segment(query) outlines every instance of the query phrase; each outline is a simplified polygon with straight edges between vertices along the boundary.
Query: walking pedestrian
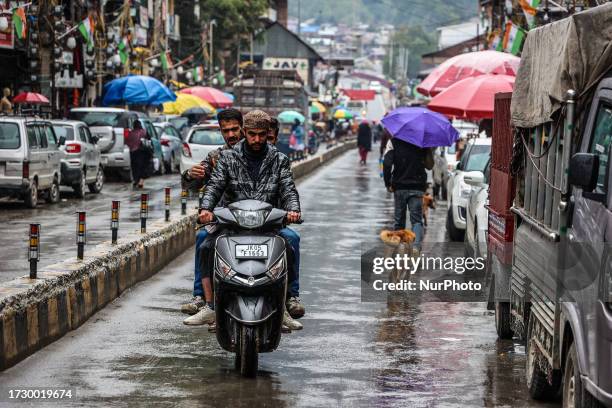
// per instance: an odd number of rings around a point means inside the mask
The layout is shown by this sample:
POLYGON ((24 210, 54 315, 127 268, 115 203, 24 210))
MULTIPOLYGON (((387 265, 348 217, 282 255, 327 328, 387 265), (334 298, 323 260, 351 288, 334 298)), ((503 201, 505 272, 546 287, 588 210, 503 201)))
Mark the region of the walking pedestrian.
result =
POLYGON ((415 254, 420 252, 423 235, 423 196, 427 186, 427 178, 426 169, 431 170, 434 165, 433 150, 429 148, 422 148, 397 138, 392 138, 389 148, 385 154, 383 168, 385 185, 389 191, 394 193, 395 214, 394 230, 406 229, 406 213, 408 208, 410 215, 411 227, 416 236, 414 244, 415 254))
POLYGON ((150 137, 143 128, 141 123, 138 120, 134 122, 133 128, 129 133, 126 142, 130 151, 130 158, 133 181, 133 185, 141 189, 144 187, 144 179, 148 177, 148 172, 153 156, 153 148, 151 142, 150 137))
POLYGON ((370 127, 367 121, 363 120, 359 125, 357 135, 357 144, 359 152, 360 158, 360 163, 364 165, 366 164, 367 156, 368 152, 371 151, 372 139, 372 132, 370 127))

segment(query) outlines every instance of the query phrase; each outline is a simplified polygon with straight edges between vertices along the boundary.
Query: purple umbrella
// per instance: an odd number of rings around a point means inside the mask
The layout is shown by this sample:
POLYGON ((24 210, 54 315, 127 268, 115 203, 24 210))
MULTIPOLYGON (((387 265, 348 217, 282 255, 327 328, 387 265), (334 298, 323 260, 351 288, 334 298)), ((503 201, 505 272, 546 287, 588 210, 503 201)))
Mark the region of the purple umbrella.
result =
POLYGON ((459 133, 445 116, 422 107, 401 107, 394 110, 382 119, 383 126, 396 138, 418 146, 424 148, 444 146, 449 146, 459 138, 459 133))

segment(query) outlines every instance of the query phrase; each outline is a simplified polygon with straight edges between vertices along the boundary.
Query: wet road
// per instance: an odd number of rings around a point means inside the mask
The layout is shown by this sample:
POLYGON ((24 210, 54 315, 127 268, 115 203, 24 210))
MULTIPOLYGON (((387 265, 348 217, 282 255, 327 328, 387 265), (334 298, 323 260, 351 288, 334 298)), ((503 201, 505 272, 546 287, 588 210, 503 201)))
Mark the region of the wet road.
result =
MULTIPOLYGON (((87 193, 83 201, 76 198, 69 187, 61 187, 61 202, 56 204, 41 203, 36 209, 26 209, 21 201, 5 200, 0 201, 0 246, 2 253, 0 260, 0 282, 27 275, 29 268, 27 257, 29 223, 41 223, 41 251, 39 269, 71 257, 76 258, 76 211, 87 211, 87 244, 86 249, 111 238, 110 224, 111 200, 121 200, 120 216, 119 239, 125 231, 139 230, 140 193, 149 192, 149 220, 164 219, 164 187, 171 187, 172 205, 171 214, 180 215, 180 174, 173 174, 146 179, 145 190, 134 190, 129 183, 115 182, 106 182, 100 194, 87 193)), ((191 200, 187 207, 195 207, 197 200, 191 200)))
MULTIPOLYGON (((544 406, 529 399, 524 382, 524 350, 510 341, 497 341, 493 317, 482 303, 423 303, 415 299, 399 298, 380 303, 361 303, 360 298, 360 246, 377 242, 380 230, 391 224, 392 200, 381 185, 376 162, 359 169, 356 152, 352 151, 298 183, 306 222, 297 228, 302 236, 301 297, 307 308, 303 331, 284 335, 276 352, 260 355, 260 373, 256 379, 243 379, 233 370, 233 355, 222 351, 205 327, 184 327, 178 307, 190 294, 192 283, 193 250, 188 251, 155 276, 128 291, 81 327, 0 375, 0 393, 11 387, 70 387, 76 391, 76 399, 62 401, 62 406, 77 405, 97 406, 264 407, 302 406, 307 407, 435 407, 498 406, 515 407, 544 406)), ((427 240, 440 240, 444 234, 444 205, 430 215, 427 240)))

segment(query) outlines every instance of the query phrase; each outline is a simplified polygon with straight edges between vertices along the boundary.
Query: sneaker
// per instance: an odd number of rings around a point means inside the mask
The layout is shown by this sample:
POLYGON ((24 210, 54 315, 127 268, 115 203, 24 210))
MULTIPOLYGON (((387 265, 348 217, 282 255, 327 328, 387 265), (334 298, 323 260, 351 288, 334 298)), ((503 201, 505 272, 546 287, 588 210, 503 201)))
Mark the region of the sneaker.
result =
POLYGON ((208 306, 209 305, 205 305, 195 314, 185 319, 183 323, 187 325, 199 325, 210 324, 214 323, 215 319, 215 311, 208 306))
POLYGON ((186 314, 193 315, 197 313, 205 304, 205 302, 202 296, 195 296, 191 301, 191 302, 181 305, 181 312, 186 314))
POLYGON ((291 297, 286 301, 286 306, 287 310, 292 318, 297 319, 301 318, 305 313, 305 309, 303 305, 301 303, 299 297, 291 297))
POLYGON ((291 330, 301 330, 304 326, 299 322, 293 319, 287 311, 285 311, 283 317, 283 325, 291 330))

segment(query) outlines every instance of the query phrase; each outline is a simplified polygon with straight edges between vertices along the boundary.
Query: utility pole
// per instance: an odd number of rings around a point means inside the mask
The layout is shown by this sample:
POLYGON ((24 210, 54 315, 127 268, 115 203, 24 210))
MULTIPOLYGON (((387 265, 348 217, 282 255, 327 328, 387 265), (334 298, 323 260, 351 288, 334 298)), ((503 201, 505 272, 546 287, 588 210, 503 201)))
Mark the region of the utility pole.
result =
POLYGON ((298 24, 297 31, 299 37, 301 34, 301 0, 298 0, 298 24))

